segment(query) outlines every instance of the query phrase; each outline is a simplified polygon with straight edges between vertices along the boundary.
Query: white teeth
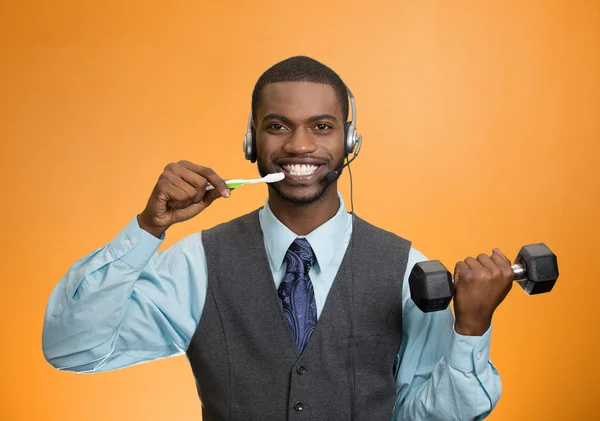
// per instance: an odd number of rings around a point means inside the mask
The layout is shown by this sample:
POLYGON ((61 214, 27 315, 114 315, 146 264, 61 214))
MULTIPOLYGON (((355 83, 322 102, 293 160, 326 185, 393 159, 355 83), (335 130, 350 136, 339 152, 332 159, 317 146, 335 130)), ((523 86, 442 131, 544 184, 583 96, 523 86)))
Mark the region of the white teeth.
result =
POLYGON ((295 164, 291 165, 282 165, 282 168, 287 172, 292 175, 303 176, 307 175, 311 175, 318 169, 318 165, 295 164))

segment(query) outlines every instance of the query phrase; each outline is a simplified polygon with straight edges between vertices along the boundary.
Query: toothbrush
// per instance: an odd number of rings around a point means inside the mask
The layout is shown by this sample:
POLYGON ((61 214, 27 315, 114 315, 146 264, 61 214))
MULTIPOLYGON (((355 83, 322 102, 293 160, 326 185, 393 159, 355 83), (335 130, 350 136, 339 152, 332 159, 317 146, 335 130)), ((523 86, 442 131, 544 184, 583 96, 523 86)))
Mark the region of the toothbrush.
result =
MULTIPOLYGON (((273 173, 266 176, 262 178, 256 179, 237 179, 227 180, 226 183, 228 188, 236 188, 240 187, 244 185, 254 184, 263 182, 267 183, 271 183, 280 181, 285 178, 285 175, 282 171, 277 173, 273 173)), ((209 184, 206 189, 206 191, 213 190, 214 186, 209 184)))

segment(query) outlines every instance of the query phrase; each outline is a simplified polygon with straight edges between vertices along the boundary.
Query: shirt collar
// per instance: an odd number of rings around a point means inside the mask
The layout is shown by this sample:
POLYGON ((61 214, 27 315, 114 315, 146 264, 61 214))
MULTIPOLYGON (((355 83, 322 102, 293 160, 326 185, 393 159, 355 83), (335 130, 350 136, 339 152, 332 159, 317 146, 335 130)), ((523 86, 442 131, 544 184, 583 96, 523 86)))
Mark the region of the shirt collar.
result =
POLYGON ((269 206, 268 199, 259 213, 260 217, 260 222, 270 266, 273 272, 280 270, 284 262, 286 253, 289 247, 297 237, 305 237, 310 244, 315 254, 319 271, 325 272, 342 240, 347 229, 351 228, 351 220, 348 216, 342 196, 338 191, 339 205, 337 213, 329 220, 305 236, 298 236, 280 221, 273 213, 269 206))

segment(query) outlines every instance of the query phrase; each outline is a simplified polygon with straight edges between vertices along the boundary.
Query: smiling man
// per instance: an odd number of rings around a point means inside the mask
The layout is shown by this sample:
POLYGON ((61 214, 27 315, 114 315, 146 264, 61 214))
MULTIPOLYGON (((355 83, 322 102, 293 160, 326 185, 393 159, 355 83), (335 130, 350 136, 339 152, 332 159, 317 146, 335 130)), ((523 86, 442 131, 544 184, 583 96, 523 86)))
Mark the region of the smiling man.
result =
POLYGON ((513 274, 508 260, 498 250, 456 263, 455 274, 455 312, 422 313, 411 300, 407 277, 415 263, 428 260, 405 239, 372 225, 347 210, 336 184, 343 162, 357 145, 348 141, 347 124, 349 107, 347 87, 333 70, 309 57, 292 57, 273 66, 260 77, 253 91, 249 134, 245 141, 246 157, 257 164, 261 175, 284 171, 284 180, 268 185, 268 197, 263 208, 183 239, 164 251, 157 252, 169 227, 198 215, 216 199, 230 196, 230 190, 214 170, 186 161, 166 165, 144 209, 112 241, 75 263, 51 293, 44 322, 43 347, 46 360, 59 370, 91 373, 111 370, 185 353, 195 377, 204 420, 472 420, 485 418, 494 408, 502 392, 499 376, 489 359, 492 314, 511 288, 513 274), (208 182, 216 188, 207 191, 208 182))
MULTIPOLYGON (((271 186, 274 194, 269 194, 269 205, 281 221, 297 235, 306 235, 334 216, 340 206, 337 191, 325 178, 326 173, 341 167, 345 157, 344 138, 344 128, 348 115, 348 100, 344 85, 340 80, 335 88, 328 84, 309 81, 278 81, 287 78, 283 75, 269 80, 268 72, 256 85, 253 97, 253 126, 256 138, 257 160, 259 172, 263 177, 270 173, 285 171, 285 179, 271 186)), ((302 71, 302 66, 295 68, 297 59, 280 64, 285 67, 285 76, 302 71)))

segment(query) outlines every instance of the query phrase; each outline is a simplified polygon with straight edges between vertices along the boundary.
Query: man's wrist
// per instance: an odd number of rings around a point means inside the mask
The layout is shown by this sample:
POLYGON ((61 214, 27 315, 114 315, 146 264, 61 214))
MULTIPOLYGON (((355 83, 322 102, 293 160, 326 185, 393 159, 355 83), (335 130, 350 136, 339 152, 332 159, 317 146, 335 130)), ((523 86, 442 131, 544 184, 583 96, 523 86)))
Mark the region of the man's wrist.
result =
POLYGON ((454 326, 456 333, 465 336, 482 336, 489 328, 491 324, 491 320, 476 320, 472 321, 468 320, 461 320, 457 319, 454 326))
POLYGON ((137 217, 138 224, 140 228, 149 233, 155 237, 159 239, 161 239, 166 231, 168 227, 154 227, 144 221, 142 214, 138 214, 137 217))

